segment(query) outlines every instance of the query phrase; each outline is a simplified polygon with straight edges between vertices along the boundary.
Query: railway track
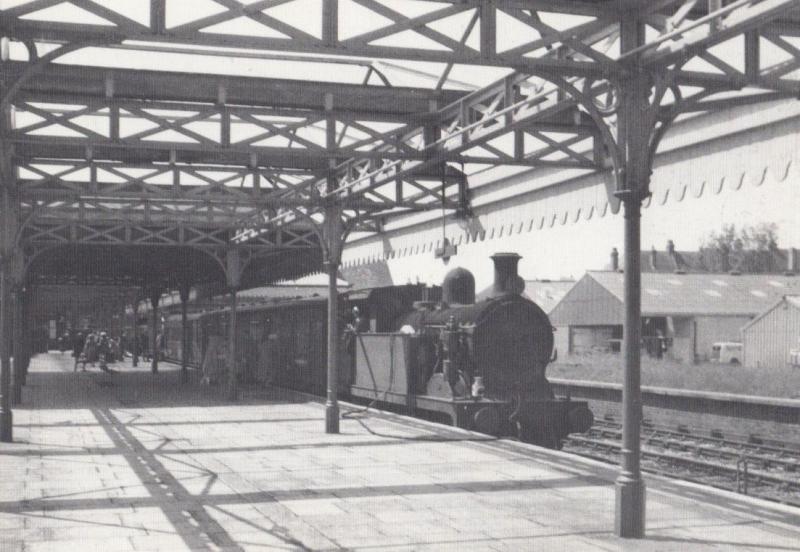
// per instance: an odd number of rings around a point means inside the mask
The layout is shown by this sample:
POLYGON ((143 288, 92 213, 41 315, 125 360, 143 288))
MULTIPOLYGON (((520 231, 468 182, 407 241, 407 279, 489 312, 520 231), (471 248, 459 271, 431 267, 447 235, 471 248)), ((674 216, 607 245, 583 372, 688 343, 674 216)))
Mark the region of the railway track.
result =
MULTIPOLYGON (((743 439, 732 439, 703 434, 683 426, 675 429, 642 424, 642 470, 687 480, 800 507, 800 443, 786 443, 761 439, 753 436, 743 439)), ((565 443, 565 451, 607 462, 617 462, 621 446, 621 424, 613 420, 597 420, 592 429, 587 434, 570 436, 565 443)))

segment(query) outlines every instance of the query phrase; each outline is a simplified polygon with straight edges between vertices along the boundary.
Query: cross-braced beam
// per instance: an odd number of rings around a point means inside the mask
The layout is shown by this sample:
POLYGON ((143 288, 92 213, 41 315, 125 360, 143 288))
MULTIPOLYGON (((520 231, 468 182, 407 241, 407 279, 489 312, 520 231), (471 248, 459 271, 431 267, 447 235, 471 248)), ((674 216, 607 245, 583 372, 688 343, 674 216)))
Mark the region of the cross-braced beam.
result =
POLYGON ((589 2, 558 2, 543 0, 487 2, 482 0, 445 0, 385 3, 375 0, 325 0, 301 5, 291 1, 261 0, 245 4, 234 0, 216 0, 210 8, 179 14, 183 0, 151 0, 151 11, 131 12, 111 2, 67 0, 70 11, 85 15, 68 23, 58 19, 51 0, 36 0, 0 12, 0 29, 22 39, 64 41, 89 40, 117 43, 131 41, 233 47, 279 51, 509 67, 527 71, 548 70, 571 75, 599 75, 608 69, 608 61, 603 55, 582 47, 582 40, 600 20, 616 17, 614 6, 589 2), (533 10, 544 19, 540 28, 533 25, 530 40, 508 43, 504 40, 511 30, 529 24, 527 10, 533 10), (584 56, 552 57, 549 50, 562 45, 575 46, 584 56), (474 35, 461 40, 465 28, 474 19, 474 35), (562 24, 547 25, 550 21, 562 24))
MULTIPOLYGON (((84 158, 90 171, 103 171, 96 162, 122 161, 122 151, 131 151, 146 163, 217 163, 237 166, 232 172, 288 170, 306 172, 281 190, 279 179, 263 197, 258 216, 243 211, 238 225, 291 221, 299 211, 312 216, 331 200, 349 201, 355 217, 447 205, 458 208, 438 179, 447 163, 512 164, 596 170, 608 165, 609 141, 613 141, 614 93, 632 66, 641 67, 672 92, 664 98, 659 124, 664 130, 680 110, 700 111, 732 100, 715 96, 750 85, 785 95, 797 91, 798 50, 792 40, 798 33, 797 0, 735 0, 727 3, 671 0, 622 3, 619 8, 596 2, 507 1, 497 2, 431 0, 404 4, 377 0, 319 1, 318 10, 293 19, 289 14, 294 0, 242 3, 232 0, 215 0, 215 13, 177 14, 175 0, 153 0, 147 13, 137 14, 108 2, 82 0, 59 3, 88 16, 71 24, 54 18, 53 2, 35 0, 0 12, 0 27, 15 39, 29 41, 69 43, 77 40, 125 48, 124 40, 139 40, 132 48, 165 48, 176 42, 208 47, 246 47, 262 51, 329 54, 358 63, 377 58, 447 63, 429 96, 391 89, 385 77, 379 86, 348 85, 344 94, 320 84, 272 83, 201 76, 192 90, 180 90, 181 75, 148 73, 162 95, 157 98, 137 90, 137 79, 124 72, 97 69, 82 89, 93 101, 77 101, 74 78, 65 67, 47 68, 13 99, 20 116, 41 119, 19 127, 11 137, 18 156, 31 166, 45 157, 84 158), (441 88, 457 64, 508 67, 519 71, 500 82, 457 99, 441 88), (633 14, 643 20, 645 36, 637 48, 621 51, 618 44, 620 23, 633 14), (781 62, 771 63, 761 51, 766 44, 784 54, 781 62), (734 56, 721 52, 736 39, 744 45, 734 56), (60 111, 42 106, 46 99, 72 106, 60 111), (403 111, 404 101, 391 101, 403 94, 414 106, 403 111), (264 84, 259 94, 246 91, 253 82, 264 84), (87 119, 102 120, 103 131, 86 124, 87 119), (361 14, 359 28, 349 26, 354 12, 361 14), (336 187, 329 187, 331 163, 335 166, 336 187), (579 94, 563 92, 564 84, 579 94)), ((40 179, 22 179, 34 199, 52 200, 61 184, 61 193, 95 199, 104 191, 124 205, 127 194, 164 195, 140 180, 127 189, 96 181, 87 193, 59 177, 39 174, 40 179)), ((200 183, 195 190, 190 183, 181 194, 211 197, 223 204, 236 196, 254 198, 257 194, 228 185, 200 183)), ((198 170, 172 168, 173 179, 198 178, 198 170)), ((25 68, 5 64, 10 75, 25 68)))

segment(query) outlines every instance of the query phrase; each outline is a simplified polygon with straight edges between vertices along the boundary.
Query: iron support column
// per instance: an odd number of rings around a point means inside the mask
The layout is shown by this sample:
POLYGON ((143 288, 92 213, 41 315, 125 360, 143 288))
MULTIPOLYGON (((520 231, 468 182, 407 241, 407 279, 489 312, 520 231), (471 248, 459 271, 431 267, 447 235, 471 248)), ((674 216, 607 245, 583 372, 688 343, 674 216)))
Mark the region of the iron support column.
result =
POLYGON ((237 329, 237 292, 241 282, 241 274, 243 265, 239 249, 233 248, 227 251, 226 256, 226 281, 230 295, 228 335, 228 384, 227 395, 229 400, 234 401, 238 399, 238 389, 237 348, 236 333, 237 329))
MULTIPOLYGON (((13 442, 13 426, 10 349, 12 328, 10 299, 12 282, 12 275, 14 271, 14 246, 16 238, 19 210, 15 209, 12 201, 14 176, 14 172, 11 168, 11 153, 4 140, 12 127, 10 109, 4 108, 0 113, 0 396, 0 442, 13 442)), ((5 62, 9 61, 9 41, 3 37, 0 41, 0 61, 5 62)), ((0 83, 0 97, 8 93, 5 83, 0 83)))
POLYGON ((339 432, 338 382, 338 295, 337 284, 338 262, 330 259, 327 264, 328 280, 327 338, 327 383, 325 429, 326 433, 334 434, 339 432))
POLYGON ((20 310, 21 314, 21 331, 22 337, 21 341, 22 365, 21 382, 24 387, 26 384, 31 355, 30 339, 29 308, 29 300, 30 290, 27 286, 22 289, 20 310))
MULTIPOLYGON (((326 207, 323 231, 325 246, 325 263, 328 275, 327 343, 327 372, 325 426, 326 434, 339 434, 338 379, 338 310, 337 275, 339 266, 342 234, 340 210, 332 198, 326 207)), ((332 94, 326 94, 324 101, 327 113, 326 122, 326 147, 328 154, 332 156, 337 147, 336 132, 336 120, 330 113, 334 107, 334 99, 332 94)), ((328 172, 326 178, 326 190, 330 193, 336 189, 338 182, 335 168, 338 160, 331 156, 328 160, 328 172)))
POLYGON ((132 339, 131 346, 132 366, 137 368, 139 359, 139 345, 138 322, 138 311, 139 299, 137 296, 132 303, 132 339))
POLYGON ((12 342, 11 350, 13 353, 13 378, 12 401, 13 405, 20 405, 22 402, 22 373, 23 369, 22 324, 21 317, 22 307, 22 286, 19 282, 12 287, 11 294, 11 302, 10 306, 13 310, 13 315, 9 317, 13 320, 11 336, 12 342))
POLYGON ((640 470, 640 431, 642 416, 642 406, 640 382, 641 328, 641 287, 640 242, 641 198, 631 197, 624 201, 624 305, 625 311, 623 337, 624 368, 622 398, 622 435, 621 470, 616 482, 616 532, 618 536, 628 538, 643 538, 645 525, 645 487, 640 470))
POLYGON ((151 331, 151 350, 152 354, 151 365, 151 373, 158 373, 158 340, 159 304, 161 293, 161 289, 151 291, 150 299, 152 308, 151 331))
POLYGON ((340 213, 338 208, 334 206, 329 206, 326 211, 325 230, 327 253, 325 264, 328 276, 327 342, 327 381, 326 404, 326 420, 325 427, 326 433, 334 434, 339 432, 338 380, 339 376, 338 317, 338 293, 337 284, 342 236, 340 213))
POLYGON ((182 335, 181 344, 181 379, 182 383, 188 383, 188 365, 189 347, 188 338, 189 334, 188 329, 188 306, 190 287, 187 283, 183 283, 179 289, 181 304, 182 335))
POLYGON ((234 401, 238 399, 238 377, 236 360, 237 354, 236 340, 237 322, 237 290, 234 286, 229 289, 230 297, 229 309, 230 308, 228 336, 228 367, 229 371, 228 386, 228 400, 234 401))
POLYGON ((9 316, 9 300, 10 296, 7 275, 7 259, 0 259, 0 442, 13 442, 13 419, 11 399, 11 383, 9 342, 8 335, 10 331, 9 316))
MULTIPOLYGON (((615 531, 622 538, 643 538, 645 533, 645 487, 640 470, 640 433, 642 413, 640 378, 641 316, 641 269, 640 265, 641 207, 643 199, 649 195, 649 185, 652 168, 652 153, 658 144, 655 129, 660 100, 659 91, 653 93, 653 104, 650 99, 654 81, 653 77, 639 65, 638 59, 633 58, 627 66, 627 75, 620 81, 619 106, 617 117, 617 142, 619 157, 618 176, 620 180, 617 195, 624 204, 624 299, 623 357, 624 369, 622 398, 623 428, 620 472, 615 484, 616 494, 615 531)), ((632 51, 645 43, 645 23, 635 12, 623 16, 620 27, 621 52, 632 51)))

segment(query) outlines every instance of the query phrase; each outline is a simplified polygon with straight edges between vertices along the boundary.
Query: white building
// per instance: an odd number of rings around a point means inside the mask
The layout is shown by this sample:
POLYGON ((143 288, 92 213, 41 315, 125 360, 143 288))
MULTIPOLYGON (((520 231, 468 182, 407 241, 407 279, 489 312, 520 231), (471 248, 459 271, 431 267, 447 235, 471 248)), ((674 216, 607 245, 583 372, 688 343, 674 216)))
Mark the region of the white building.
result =
POLYGON ((744 346, 744 364, 749 367, 766 368, 785 367, 790 361, 790 349, 797 348, 800 341, 800 295, 786 295, 746 325, 742 331, 742 338, 744 346))

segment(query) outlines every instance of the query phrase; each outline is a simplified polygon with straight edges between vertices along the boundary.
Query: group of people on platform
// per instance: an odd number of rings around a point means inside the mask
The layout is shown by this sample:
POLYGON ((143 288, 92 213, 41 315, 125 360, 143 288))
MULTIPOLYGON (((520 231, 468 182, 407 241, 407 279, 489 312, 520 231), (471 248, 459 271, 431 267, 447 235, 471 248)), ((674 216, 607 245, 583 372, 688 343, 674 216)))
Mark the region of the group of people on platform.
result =
MULTIPOLYGON (((141 355, 142 359, 149 361, 152 356, 148 335, 140 334, 134 337, 128 335, 123 331, 122 335, 116 337, 105 331, 87 329, 85 330, 67 330, 62 336, 58 338, 59 350, 63 353, 71 349, 74 359, 74 370, 78 371, 79 364, 85 372, 87 363, 93 367, 96 363, 101 370, 108 372, 108 364, 122 361, 126 354, 133 356, 141 355)), ((159 350, 164 337, 160 332, 157 336, 157 350, 159 350)))
POLYGON ((66 351, 71 343, 72 355, 75 359, 74 366, 76 372, 80 363, 84 372, 87 364, 94 366, 96 362, 101 370, 108 372, 108 364, 122 360, 124 352, 123 336, 117 337, 110 336, 106 331, 89 330, 84 331, 66 332, 60 340, 60 348, 62 352, 66 351))

